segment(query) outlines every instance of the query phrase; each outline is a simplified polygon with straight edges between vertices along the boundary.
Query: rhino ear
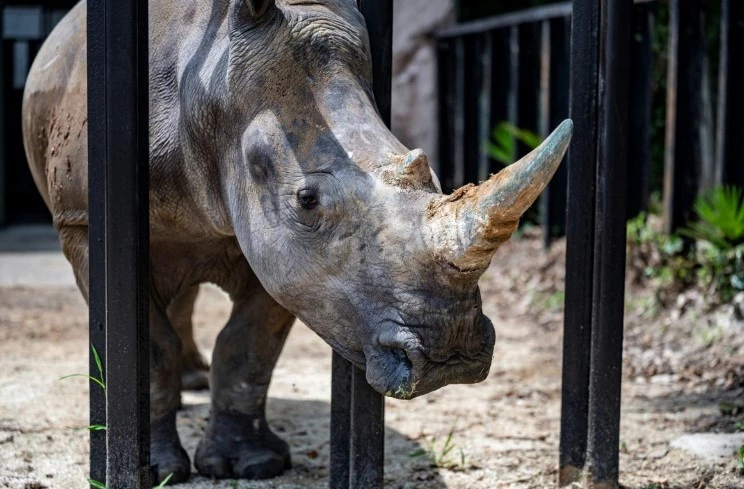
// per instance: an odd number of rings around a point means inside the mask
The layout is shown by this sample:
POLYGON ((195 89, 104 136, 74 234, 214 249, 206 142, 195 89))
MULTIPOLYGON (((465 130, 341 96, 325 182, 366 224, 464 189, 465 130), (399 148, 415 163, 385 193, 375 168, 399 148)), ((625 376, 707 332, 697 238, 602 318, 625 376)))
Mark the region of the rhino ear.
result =
POLYGON ((276 7, 275 0, 234 0, 234 6, 233 19, 239 22, 255 22, 259 21, 266 16, 276 7))

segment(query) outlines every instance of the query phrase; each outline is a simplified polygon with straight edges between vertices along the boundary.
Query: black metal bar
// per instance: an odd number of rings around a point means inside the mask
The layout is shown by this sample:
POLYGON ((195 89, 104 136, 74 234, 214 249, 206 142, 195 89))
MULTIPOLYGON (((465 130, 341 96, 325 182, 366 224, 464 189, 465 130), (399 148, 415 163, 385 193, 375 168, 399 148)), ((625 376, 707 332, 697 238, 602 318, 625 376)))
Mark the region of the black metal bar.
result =
POLYGON ((600 6, 596 0, 574 0, 572 21, 570 87, 570 112, 574 125, 574 137, 568 152, 568 192, 566 264, 561 419, 559 450, 559 485, 563 487, 581 479, 586 461, 586 440, 588 424, 588 397, 593 287, 596 165, 598 124, 600 6))
MULTIPOLYGON (((103 365, 106 365, 106 272, 105 227, 106 223, 106 84, 105 63, 106 59, 105 26, 103 20, 105 16, 105 4, 101 1, 92 1, 87 4, 87 61, 88 111, 88 183, 89 290, 88 294, 89 310, 89 340, 91 347, 98 352, 103 365)), ((106 431, 90 431, 90 479, 106 484, 106 431)), ((106 425, 106 392, 91 381, 89 397, 90 425, 106 425)), ((90 375, 97 378, 99 374, 98 366, 91 351, 89 362, 90 375)))
POLYGON ((491 115, 492 101, 491 103, 493 80, 493 71, 492 67, 493 57, 493 36, 491 32, 481 37, 480 41, 482 48, 478 61, 480 68, 481 79, 480 81, 478 119, 478 139, 477 146, 478 150, 477 171, 477 181, 484 181, 488 179, 491 172, 491 164, 489 155, 486 149, 488 144, 492 127, 491 122, 491 115))
MULTIPOLYGON (((563 120, 569 115, 569 76, 570 54, 570 20, 566 18, 558 18, 545 22, 543 37, 543 56, 547 57, 547 66, 543 68, 543 74, 544 85, 540 88, 545 97, 542 97, 540 129, 541 135, 544 137, 563 120)), ((563 163, 558 169, 541 199, 541 211, 543 230, 544 247, 548 248, 553 238, 565 235, 566 225, 567 190, 567 164, 563 163)))
POLYGON ((570 2, 564 2, 555 4, 525 9, 520 11, 458 24, 438 31, 434 35, 438 38, 459 37, 472 34, 476 34, 503 28, 538 22, 558 17, 565 17, 571 15, 572 6, 570 2))
MULTIPOLYGON (((571 2, 563 2, 548 5, 529 8, 516 12, 499 15, 467 22, 460 23, 456 25, 444 28, 433 33, 431 35, 438 39, 459 37, 467 35, 476 34, 508 27, 517 26, 521 24, 540 22, 557 18, 570 16, 572 12, 572 6, 571 2)), ((641 4, 654 2, 658 0, 634 0, 634 4, 641 4)))
POLYGON ((4 24, 4 12, 5 2, 0 0, 0 227, 5 224, 6 216, 6 192, 5 188, 6 170, 5 126, 5 120, 6 116, 4 99, 5 95, 4 81, 6 61, 4 58, 4 43, 2 37, 2 27, 4 24))
POLYGON ((520 49, 519 30, 518 26, 514 26, 508 29, 509 56, 508 73, 509 80, 507 98, 507 121, 515 125, 518 123, 520 88, 520 49))
POLYGON ((452 185, 454 189, 461 186, 465 183, 466 151, 465 147, 466 143, 466 118, 465 111, 466 77, 465 40, 457 37, 454 41, 454 70, 455 74, 454 97, 454 117, 453 150, 452 185))
POLYGON ((352 367, 351 443, 349 485, 350 489, 374 489, 383 487, 384 465, 384 397, 372 389, 367 382, 365 372, 352 367))
POLYGON ((721 17, 721 45, 720 49, 717 142, 717 182, 725 184, 744 186, 744 63, 736 59, 744 45, 744 3, 740 0, 722 0, 721 17))
POLYGON ((649 5, 638 5, 633 10, 633 33, 631 45, 630 98, 628 153, 628 170, 626 190, 627 198, 627 217, 631 218, 646 210, 650 191, 652 89, 653 67, 652 42, 653 36, 653 15, 649 5))
POLYGON ((700 128, 703 116, 702 97, 702 81, 703 59, 705 55, 705 40, 703 20, 703 8, 701 0, 670 0, 669 56, 667 88, 666 140, 664 183, 664 229, 668 234, 683 226, 693 216, 692 208, 699 189, 702 155, 702 136, 700 128))
MULTIPOLYGON (((89 72, 93 83, 89 101, 89 137, 93 151, 89 162, 91 169, 91 250, 94 259, 91 263, 91 284, 104 285, 105 295, 96 290, 91 296, 91 317, 97 322, 105 310, 106 426, 106 484, 112 488, 142 489, 151 487, 149 460, 149 353, 148 317, 149 282, 148 149, 148 0, 90 2, 89 23, 89 72)), ((99 323, 94 322, 91 329, 95 339, 100 340, 99 323)))
POLYGON ((352 396, 352 365, 337 353, 333 352, 332 360, 331 415, 330 460, 329 489, 349 489, 349 482, 351 429, 351 413, 350 409, 352 396))
MULTIPOLYGON (((509 120, 509 98, 511 78, 508 70, 511 60, 511 31, 507 29, 502 29, 491 33, 491 51, 492 55, 490 83, 491 84, 489 137, 491 131, 501 122, 509 120)), ((503 167, 503 163, 495 159, 490 159, 490 173, 498 173, 503 167)))
MULTIPOLYGON (((351 400, 347 396, 332 399, 332 409, 340 421, 348 417, 350 421, 348 485, 351 489, 381 488, 383 484, 384 463, 384 397, 378 393, 367 383, 365 373, 348 365, 351 372, 351 400)), ((384 122, 390 127, 391 105, 393 0, 358 0, 356 4, 366 20, 369 37, 373 68, 373 91, 378 109, 384 122)), ((345 368, 339 365, 345 361, 338 357, 333 382, 337 382, 336 377, 340 375, 343 383, 346 379, 345 368)), ((345 440, 337 438, 332 444, 341 450, 345 440)), ((332 432, 332 437, 339 434, 332 432)))
POLYGON ((625 180, 627 173, 628 109, 631 29, 633 1, 629 0, 602 0, 601 5, 600 74, 599 78, 600 124, 598 137, 596 195, 594 274, 589 406, 586 479, 589 488, 618 488, 620 429, 625 270, 626 224, 625 180))
MULTIPOLYGON (((541 25, 537 23, 518 25, 518 84, 519 88, 517 118, 516 125, 521 129, 529 130, 535 133, 539 132, 540 71, 541 63, 540 53, 541 37, 541 25)), ((517 145, 517 158, 522 157, 533 149, 520 142, 517 145)))
POLYGON ((478 37, 470 36, 465 38, 463 43, 464 55, 463 73, 464 83, 462 87, 462 97, 460 101, 463 105, 463 132, 462 136, 463 152, 463 173, 464 183, 477 183, 478 177, 478 165, 481 149, 479 145, 480 126, 480 102, 483 67, 480 61, 482 46, 482 42, 478 37))
POLYGON ((453 179, 454 146, 453 144, 454 122, 453 94, 455 83, 455 74, 452 68, 453 51, 451 40, 437 41, 437 45, 438 109, 438 137, 439 149, 438 174, 442 188, 445 192, 449 192, 454 186, 453 179))

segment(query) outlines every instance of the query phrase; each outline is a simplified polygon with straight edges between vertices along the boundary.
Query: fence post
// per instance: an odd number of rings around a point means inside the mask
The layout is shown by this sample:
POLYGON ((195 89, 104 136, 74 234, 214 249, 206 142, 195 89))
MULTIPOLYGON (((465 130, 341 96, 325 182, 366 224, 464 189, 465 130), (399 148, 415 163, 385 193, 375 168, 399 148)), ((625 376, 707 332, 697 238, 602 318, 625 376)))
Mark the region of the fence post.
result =
MULTIPOLYGON (((87 5, 87 55, 88 65, 87 76, 88 98, 88 174, 89 210, 88 214, 89 252, 89 343, 98 353, 103 365, 106 365, 106 332, 105 328, 106 320, 105 230, 106 220, 106 119, 105 28, 104 21, 105 9, 103 1, 90 1, 87 5)), ((106 483, 106 431, 90 431, 90 479, 106 483)), ((91 383, 89 395, 90 425, 106 425, 106 395, 104 390, 91 383)), ((98 377, 99 371, 92 351, 89 360, 89 371, 91 376, 98 377)))
MULTIPOLYGON (((105 355, 106 393, 106 485, 113 489, 142 489, 151 487, 149 460, 149 338, 148 330, 149 260, 148 169, 149 165, 148 78, 148 2, 144 0, 117 1, 99 0, 88 3, 89 108, 89 162, 90 264, 91 286, 90 304, 92 340, 105 355), (105 348, 99 348, 104 339, 105 348)), ((101 438, 91 437, 92 475, 100 477, 101 438)), ((91 413, 101 415, 100 397, 91 395, 91 413)))
MULTIPOLYGON (((511 47, 510 42, 511 30, 503 28, 489 33, 491 58, 490 69, 490 115, 487 135, 490 142, 492 130, 500 123, 509 120, 509 93, 511 80, 507 73, 511 58, 511 47)), ((503 167, 503 163, 490 157, 489 173, 498 173, 503 167)))
MULTIPOLYGON (((544 137, 569 115, 570 26, 568 18, 564 17, 543 22, 541 85, 540 110, 540 135, 544 137)), ((561 164, 541 198, 540 209, 543 232, 543 245, 547 250, 553 238, 565 235, 566 225, 567 187, 567 164, 561 164)))
MULTIPOLYGON (((539 131, 540 70, 541 64, 540 54, 541 36, 540 23, 527 23, 518 26, 518 92, 517 101, 518 105, 516 125, 521 129, 526 129, 535 133, 539 131)), ((517 145, 517 159, 533 150, 519 141, 517 145)))
MULTIPOLYGON (((334 353, 333 364, 331 413, 332 411, 330 482, 331 489, 374 489, 383 487, 384 453, 384 397, 367 384, 365 373, 334 353)), ((357 6, 365 18, 369 35, 373 69, 373 90, 378 109, 384 122, 390 127, 391 101, 393 0, 357 0, 357 6)))
POLYGON ((628 110, 631 29, 633 0, 602 0, 601 5, 604 20, 599 45, 604 47, 603 59, 600 63, 599 81, 600 126, 598 136, 594 254, 594 273, 588 430, 587 443, 587 485, 593 489, 618 488, 621 399, 626 237, 625 181, 627 172, 628 110))
POLYGON ((670 234, 690 220, 693 204, 699 189, 702 155, 702 141, 701 126, 703 113, 701 97, 703 61, 705 55, 702 5, 701 0, 671 0, 669 5, 670 11, 669 40, 669 56, 667 92, 666 137, 664 183, 664 231, 670 234))
POLYGON ((651 125, 653 58, 652 53, 653 19, 649 4, 636 5, 633 14, 633 34, 631 48, 630 91, 630 100, 628 152, 627 201, 627 217, 631 218, 646 210, 650 191, 651 125))
POLYGON ((453 93, 455 82, 452 61, 454 55, 452 42, 448 39, 437 40, 437 52, 438 104, 438 139, 439 149, 438 174, 442 188, 446 192, 450 192, 453 186, 454 147, 453 143, 454 125, 454 116, 453 93))
POLYGON ((596 164, 598 127, 599 75, 600 3, 595 0, 573 0, 570 83, 570 116, 574 123, 574 136, 568 152, 568 191, 566 263, 563 354, 560 439, 559 444, 559 486, 564 487, 581 480, 586 461, 588 419, 589 375, 593 288, 596 164))
POLYGON ((744 68, 741 61, 734 59, 744 45, 744 3, 740 0, 722 0, 721 17, 721 34, 718 106, 716 179, 718 183, 737 185, 744 188, 744 68))

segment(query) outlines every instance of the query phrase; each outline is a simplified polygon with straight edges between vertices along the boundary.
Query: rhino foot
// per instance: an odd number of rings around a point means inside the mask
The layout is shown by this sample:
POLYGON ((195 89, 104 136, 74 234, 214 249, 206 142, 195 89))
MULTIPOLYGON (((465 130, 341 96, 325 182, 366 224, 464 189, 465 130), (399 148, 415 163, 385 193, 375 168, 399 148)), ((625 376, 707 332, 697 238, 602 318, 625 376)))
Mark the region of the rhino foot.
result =
POLYGON ((222 411, 211 415, 205 435, 197 447, 195 458, 195 465, 200 474, 206 477, 221 479, 231 478, 252 479, 266 479, 275 477, 291 467, 291 463, 288 444, 273 433, 269 427, 264 416, 253 416, 222 411))
POLYGON ((191 467, 189 457, 181 445, 176 429, 175 412, 151 425, 151 444, 150 449, 151 465, 157 467, 157 479, 154 483, 160 483, 168 476, 172 474, 169 484, 174 484, 186 481, 190 475, 191 467))

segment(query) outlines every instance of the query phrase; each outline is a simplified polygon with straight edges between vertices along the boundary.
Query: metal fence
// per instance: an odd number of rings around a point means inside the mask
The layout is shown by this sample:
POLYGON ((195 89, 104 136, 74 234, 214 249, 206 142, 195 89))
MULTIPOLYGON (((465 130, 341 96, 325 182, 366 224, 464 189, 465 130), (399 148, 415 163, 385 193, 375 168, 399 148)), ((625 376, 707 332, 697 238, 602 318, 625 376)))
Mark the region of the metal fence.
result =
POLYGON ((744 83, 741 63, 735 63, 735 46, 744 46, 744 3, 733 0, 721 1, 721 35, 715 161, 709 168, 704 167, 702 127, 708 123, 703 112, 704 20, 706 4, 700 0, 671 0, 667 3, 650 0, 575 0, 461 24, 435 32, 439 94, 439 174, 446 190, 483 179, 503 167, 485 152, 492 128, 502 121, 545 135, 569 114, 576 126, 566 165, 560 169, 541 201, 541 219, 546 247, 552 237, 567 234, 565 319, 559 486, 580 480, 592 487, 617 487, 622 351, 626 216, 634 216, 646 208, 649 195, 651 147, 651 99, 653 15, 655 8, 669 8, 669 29, 663 214, 668 233, 688 222, 696 194, 707 185, 724 183, 744 186, 744 83))
MULTIPOLYGON (((652 76, 657 62, 652 51, 656 11, 668 9, 669 21, 664 188, 664 212, 667 231, 677 229, 691 217, 692 202, 700 189, 722 183, 744 185, 744 128, 741 117, 742 91, 733 88, 743 86, 742 67, 731 61, 734 47, 743 45, 742 3, 734 0, 721 0, 721 31, 717 96, 717 122, 704 109, 705 35, 703 18, 712 5, 698 0, 659 2, 651 0, 636 0, 632 9, 629 61, 629 123, 626 136, 627 154, 626 216, 631 217, 646 209, 650 194, 652 113, 652 76), (713 131, 713 124, 716 128, 715 142, 707 144, 704 130, 713 131), (706 156, 706 145, 714 146, 715 159, 706 156)), ((439 99, 439 171, 444 187, 449 190, 470 182, 483 180, 503 167, 503 163, 490 158, 485 150, 493 128, 503 120, 544 136, 569 114, 569 61, 572 3, 564 2, 452 26, 433 33, 437 48, 439 99)), ((565 166, 559 170, 540 203, 540 219, 547 246, 553 237, 565 235, 567 170, 565 166)), ((524 154, 528 148, 520 146, 517 153, 524 154)))
MULTIPOLYGON (((562 210, 566 208, 567 259, 562 418, 560 448, 560 485, 584 478, 591 487, 617 487, 624 279, 626 200, 641 199, 628 191, 626 164, 648 166, 648 155, 636 156, 635 144, 643 145, 645 116, 636 111, 648 73, 648 16, 634 11, 632 0, 578 0, 454 27, 438 34, 442 164, 439 170, 446 188, 484 177, 495 168, 479 149, 493 122, 502 118, 543 131, 570 113, 576 128, 567 164, 548 194, 549 221, 559 233, 564 226, 562 210)), ((107 431, 91 432, 91 476, 114 489, 150 487, 148 404, 148 227, 147 0, 93 0, 88 3, 90 270, 90 336, 105 363, 109 382, 106 391, 91 390, 91 424, 107 424, 107 431)), ((330 487, 377 488, 383 485, 383 398, 368 386, 363 373, 334 353, 333 367, 330 487)), ((701 0, 670 0, 673 21, 671 49, 678 54, 670 73, 670 101, 677 109, 668 113, 667 170, 673 191, 668 207, 675 212, 686 205, 676 182, 688 179, 695 164, 685 146, 691 144, 685 102, 696 88, 693 58, 696 18, 702 11, 701 0)), ((743 45, 741 1, 723 0, 725 33, 722 51, 718 145, 722 179, 741 179, 744 136, 742 132, 742 67, 732 62, 734 47, 743 45)), ((374 91, 383 119, 390 120, 392 0, 358 0, 358 6, 367 19, 374 64, 374 91)), ((91 372, 98 373, 95 359, 91 357, 91 372)))

